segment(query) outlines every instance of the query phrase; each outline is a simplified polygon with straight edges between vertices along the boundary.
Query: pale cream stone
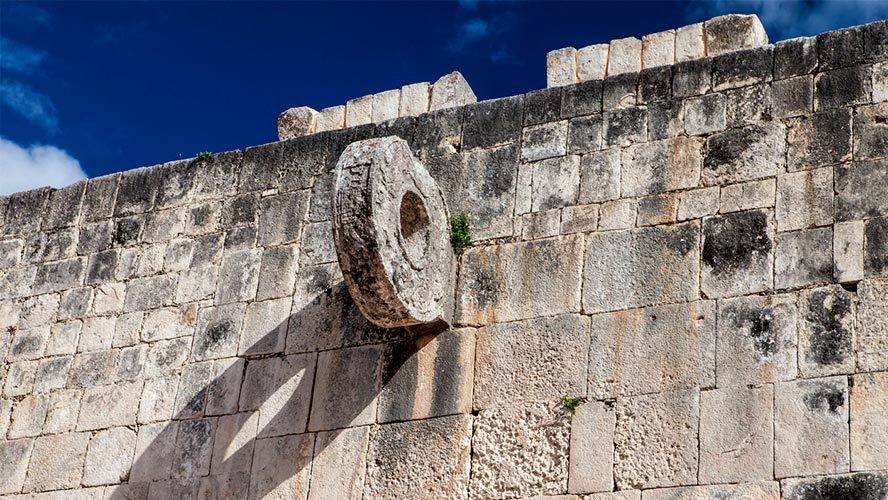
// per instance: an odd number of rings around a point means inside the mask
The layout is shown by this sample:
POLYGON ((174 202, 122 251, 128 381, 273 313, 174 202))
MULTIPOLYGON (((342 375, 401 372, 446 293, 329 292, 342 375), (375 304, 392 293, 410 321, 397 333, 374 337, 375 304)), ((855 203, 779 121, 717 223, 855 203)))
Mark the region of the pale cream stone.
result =
POLYGON ((883 62, 873 65, 872 78, 873 102, 876 103, 888 101, 888 62, 883 62))
POLYGON ((858 306, 856 327, 857 337, 857 370, 862 371, 881 371, 888 370, 888 280, 884 279, 868 280, 860 282, 858 289, 858 306))
POLYGON ((679 194, 679 203, 677 217, 678 222, 693 219, 697 219, 717 213, 719 208, 720 194, 720 188, 716 186, 714 187, 702 188, 683 192, 679 194))
POLYGON ((813 169, 778 176, 777 183, 777 190, 776 219, 778 232, 789 231, 811 227, 827 225, 833 223, 833 202, 834 194, 833 167, 813 169))
POLYGON ((637 201, 634 199, 620 199, 603 203, 600 208, 599 230, 604 231, 610 230, 627 229, 633 227, 636 219, 637 201))
POLYGON ((35 441, 23 490, 25 492, 36 492, 76 487, 80 484, 87 447, 90 437, 90 433, 67 433, 40 437, 35 441))
POLYGON ((853 221, 836 223, 833 228, 833 239, 834 261, 836 277, 840 283, 853 283, 862 280, 864 276, 863 252, 864 242, 864 221, 853 221))
POLYGON ((522 215, 520 221, 521 231, 520 229, 521 239, 525 241, 537 239, 553 236, 559 234, 561 213, 561 209, 552 209, 539 212, 533 212, 522 215))
POLYGON ((774 473, 777 478, 808 475, 841 473, 849 471, 849 413, 847 376, 793 381, 775 384, 775 452, 774 473))
POLYGON ((312 134, 315 130, 317 111, 311 108, 302 106, 304 107, 289 108, 278 116, 277 123, 279 140, 287 140, 295 137, 299 137, 312 134))
POLYGON ((768 37, 758 17, 754 14, 749 15, 729 14, 710 19, 704 23, 707 56, 716 56, 724 53, 763 46, 768 43, 768 37))
POLYGON ((693 24, 676 29, 675 48, 675 62, 681 62, 701 58, 706 56, 706 47, 704 39, 704 27, 703 23, 693 24))
POLYGON ((637 72, 641 70, 641 49, 642 45, 641 40, 634 37, 628 37, 623 39, 611 40, 609 49, 607 71, 607 76, 611 76, 620 74, 637 72))
POLYGON ((455 71, 440 78, 432 85, 429 111, 435 111, 448 108, 464 106, 464 105, 477 102, 477 98, 470 86, 461 73, 455 71))
POLYGON ((314 434, 303 434, 256 440, 250 479, 249 500, 275 499, 304 499, 308 496, 312 452, 315 439, 314 434))
POLYGON ((642 38, 642 68, 648 68, 673 64, 675 61, 675 41, 676 37, 675 30, 670 30, 647 35, 642 38))
POLYGON ((372 106, 372 123, 378 123, 399 117, 399 110, 401 94, 400 88, 379 93, 373 95, 372 106))
POLYGON ((373 96, 369 95, 349 100, 346 105, 345 127, 352 127, 372 123, 372 110, 373 96))
POLYGON ((418 116, 429 111, 430 98, 431 92, 431 85, 427 82, 423 82, 402 86, 399 107, 399 116, 403 117, 414 116, 418 116))
POLYGON ((773 420, 774 416, 773 401, 773 385, 766 385, 758 388, 736 387, 701 392, 700 453, 700 464, 699 481, 704 484, 746 482, 771 479, 773 464, 773 420))
POLYGON ((613 490, 613 470, 614 452, 613 439, 616 416, 613 408, 601 402, 591 401, 579 405, 571 419, 570 451, 568 491, 574 493, 604 492, 613 490))
POLYGON ((579 81, 602 80, 606 77, 609 44, 597 44, 581 48, 577 52, 577 72, 579 81))
POLYGON ((773 207, 775 203, 775 199, 777 188, 777 181, 773 179, 767 179, 738 184, 733 184, 722 187, 719 213, 725 213, 734 212, 760 208, 773 207))
POLYGON ((316 121, 316 131, 319 132, 338 130, 345 127, 346 106, 342 105, 322 109, 318 113, 316 121))
POLYGON ((211 474, 242 472, 249 472, 253 450, 258 430, 259 412, 244 412, 231 415, 223 416, 219 418, 213 449, 211 467, 211 474))
POLYGON ((879 372, 875 373, 861 374, 853 376, 853 389, 850 394, 851 434, 851 471, 865 470, 888 469, 888 418, 885 411, 888 406, 888 372, 879 372))
POLYGON ((565 47, 565 48, 554 50, 547 53, 547 87, 555 87, 569 85, 577 83, 577 50, 572 47, 565 47))
MULTIPOLYGON (((0 494, 15 493, 20 492, 27 476, 29 463, 34 443, 33 439, 5 440, 0 440, 0 484, 0 494)), ((17 497, 4 497, 18 499, 23 497, 15 496, 17 497)))
POLYGON ((118 312, 122 310, 125 293, 125 283, 102 283, 96 290, 93 305, 93 309, 96 314, 101 314, 118 312))
POLYGON ((92 437, 87 452, 82 483, 86 486, 92 486, 110 484, 116 484, 127 479, 132 462, 136 443, 136 433, 125 427, 116 427, 98 432, 92 437))
MULTIPOLYGON (((715 499, 724 500, 780 500, 780 482, 756 482, 754 483, 732 484, 705 486, 695 486, 644 490, 644 500, 711 500, 715 499)), ((592 500, 598 500, 595 496, 587 499, 592 500)))
POLYGON ((597 230, 598 226, 599 210, 599 205, 590 204, 586 205, 568 206, 562 209, 561 214, 561 222, 560 230, 561 234, 570 234, 580 232, 589 232, 597 230))
POLYGON ((310 489, 308 500, 361 500, 364 484, 366 465, 366 454, 369 441, 369 427, 364 426, 345 430, 319 433, 315 442, 310 489))
POLYGON ((89 387, 85 389, 81 405, 81 411, 78 418, 77 431, 100 429, 117 425, 132 425, 136 423, 136 415, 139 408, 139 401, 142 390, 142 381, 135 381, 127 383, 119 383, 107 386, 89 387))

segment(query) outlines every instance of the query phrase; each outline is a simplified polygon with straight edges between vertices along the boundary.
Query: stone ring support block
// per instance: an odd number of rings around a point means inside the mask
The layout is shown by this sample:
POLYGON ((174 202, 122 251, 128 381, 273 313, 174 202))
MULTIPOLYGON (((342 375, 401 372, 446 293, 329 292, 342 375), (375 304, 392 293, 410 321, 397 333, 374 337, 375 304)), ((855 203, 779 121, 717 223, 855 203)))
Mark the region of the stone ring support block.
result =
POLYGON ((388 328, 419 325, 443 321, 449 324, 454 282, 454 259, 450 244, 449 214, 441 190, 419 160, 415 158, 406 142, 398 137, 386 137, 355 142, 348 146, 339 158, 336 168, 333 210, 333 237, 343 276, 352 297, 365 317, 377 325, 388 328))

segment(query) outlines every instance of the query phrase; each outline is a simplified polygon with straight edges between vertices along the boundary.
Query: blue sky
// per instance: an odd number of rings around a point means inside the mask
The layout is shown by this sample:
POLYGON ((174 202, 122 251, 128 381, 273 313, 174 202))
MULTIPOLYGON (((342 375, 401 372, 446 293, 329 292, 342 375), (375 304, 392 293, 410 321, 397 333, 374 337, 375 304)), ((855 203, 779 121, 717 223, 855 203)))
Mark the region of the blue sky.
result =
POLYGON ((316 109, 345 103, 348 99, 438 77, 454 70, 462 71, 480 99, 513 95, 545 87, 545 53, 555 48, 586 45, 673 28, 729 12, 758 12, 772 41, 888 18, 888 2, 871 0, 777 2, 773 0, 690 2, 494 2, 467 0, 460 2, 195 3, 97 2, 14 3, 0 0, 0 194, 47 184, 61 186, 85 175, 90 177, 186 157, 205 150, 224 151, 276 140, 275 117, 287 107, 306 105, 316 109))

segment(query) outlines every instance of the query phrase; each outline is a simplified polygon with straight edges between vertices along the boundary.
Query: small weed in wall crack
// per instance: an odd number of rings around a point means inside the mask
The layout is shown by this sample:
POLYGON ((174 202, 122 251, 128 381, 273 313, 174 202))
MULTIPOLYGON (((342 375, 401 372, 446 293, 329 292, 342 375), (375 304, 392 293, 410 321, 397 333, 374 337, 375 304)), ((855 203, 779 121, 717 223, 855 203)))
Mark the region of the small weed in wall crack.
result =
POLYGON ((199 152, 196 156, 197 159, 202 159, 207 158, 212 155, 212 152, 208 151, 201 151, 203 152, 199 152))
POLYGON ((450 218, 451 230, 451 244, 455 254, 458 256, 462 255, 465 249, 472 244, 470 233, 468 216, 462 215, 460 216, 450 218))
POLYGON ((577 407, 585 401, 585 399, 581 397, 570 398, 565 396, 561 398, 561 403, 564 409, 570 413, 571 415, 575 415, 577 407))

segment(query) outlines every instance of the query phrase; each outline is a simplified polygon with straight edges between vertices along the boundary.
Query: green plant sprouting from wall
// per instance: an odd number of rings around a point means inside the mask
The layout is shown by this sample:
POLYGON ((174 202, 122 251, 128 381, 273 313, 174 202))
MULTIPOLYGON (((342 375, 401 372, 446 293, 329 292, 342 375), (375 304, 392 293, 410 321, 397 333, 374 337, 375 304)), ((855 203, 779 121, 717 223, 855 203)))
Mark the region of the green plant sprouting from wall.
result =
POLYGON ((561 401, 562 407, 572 415, 575 415, 577 409, 586 399, 579 397, 572 398, 565 396, 560 399, 561 401))
POLYGON ((451 232, 451 245, 455 254, 459 256, 463 253, 466 248, 472 244, 470 232, 469 221, 468 217, 464 215, 450 218, 451 232))
POLYGON ((208 151, 201 151, 203 152, 199 152, 196 156, 197 159, 202 159, 207 158, 212 155, 212 152, 208 151))

